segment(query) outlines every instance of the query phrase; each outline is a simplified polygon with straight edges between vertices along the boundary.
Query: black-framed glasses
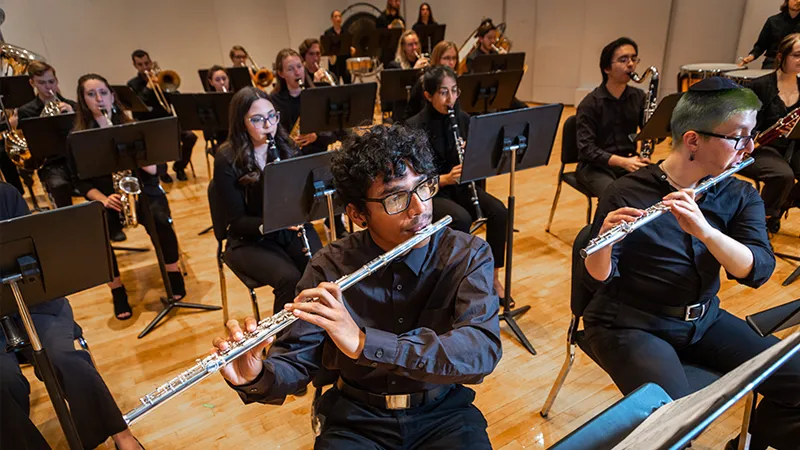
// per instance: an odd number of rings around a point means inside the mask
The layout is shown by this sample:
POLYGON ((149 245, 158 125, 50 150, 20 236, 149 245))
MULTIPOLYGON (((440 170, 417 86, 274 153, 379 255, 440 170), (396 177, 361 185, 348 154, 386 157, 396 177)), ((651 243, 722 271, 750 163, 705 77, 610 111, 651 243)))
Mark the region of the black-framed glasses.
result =
POLYGON ((734 141, 734 150, 739 151, 745 149, 749 143, 755 139, 758 133, 754 132, 752 133, 754 134, 741 136, 742 135, 724 135, 710 132, 694 130, 699 134, 711 137, 734 141))
POLYGON ((270 126, 274 125, 279 122, 280 118, 280 111, 274 111, 269 113, 266 117, 262 115, 254 115, 248 118, 249 122, 256 127, 264 127, 267 122, 270 126))
POLYGON ((422 202, 428 201, 438 192, 439 182, 439 176, 434 176, 423 181, 418 184, 411 190, 406 190, 393 193, 379 199, 375 198, 365 198, 365 202, 373 202, 382 204, 387 215, 395 215, 404 212, 410 205, 412 194, 416 194, 422 202))

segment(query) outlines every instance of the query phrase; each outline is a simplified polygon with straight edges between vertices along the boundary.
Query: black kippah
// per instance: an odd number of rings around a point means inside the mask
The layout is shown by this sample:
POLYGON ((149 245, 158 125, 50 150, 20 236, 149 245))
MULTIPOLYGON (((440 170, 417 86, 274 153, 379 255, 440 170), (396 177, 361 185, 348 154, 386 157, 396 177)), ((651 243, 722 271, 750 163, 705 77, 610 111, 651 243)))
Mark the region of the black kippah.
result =
POLYGON ((742 89, 744 87, 727 78, 719 76, 713 76, 696 83, 689 88, 689 91, 694 92, 713 92, 737 89, 742 89))

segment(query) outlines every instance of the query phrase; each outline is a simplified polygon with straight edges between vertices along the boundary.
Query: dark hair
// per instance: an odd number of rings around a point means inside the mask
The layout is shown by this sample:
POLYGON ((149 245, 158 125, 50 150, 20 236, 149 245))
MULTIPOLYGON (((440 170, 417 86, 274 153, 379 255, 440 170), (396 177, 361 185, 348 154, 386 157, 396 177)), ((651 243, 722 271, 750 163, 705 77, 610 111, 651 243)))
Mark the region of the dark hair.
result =
POLYGON ((429 66, 424 72, 422 78, 422 86, 425 92, 432 95, 437 91, 446 77, 450 77, 457 81, 457 75, 450 67, 442 65, 438 65, 434 66, 429 66))
POLYGON ((330 17, 332 18, 336 12, 339 12, 341 15, 341 10, 337 9, 334 9, 331 13, 330 17))
POLYGON ((785 13, 788 12, 788 0, 784 0, 783 3, 780 8, 780 11, 785 13))
POLYGON ((49 64, 45 62, 41 61, 32 61, 28 67, 27 72, 28 75, 31 79, 35 76, 40 76, 44 75, 47 71, 51 71, 55 77, 56 73, 54 68, 49 64))
POLYGON ((422 19, 421 15, 422 9, 423 6, 427 6, 429 11, 429 18, 428 23, 431 24, 436 24, 436 22, 433 15, 431 5, 427 2, 422 2, 420 5, 418 14, 418 18, 417 23, 422 23, 422 19))
POLYGON ((493 24, 492 19, 488 18, 483 20, 480 25, 476 33, 476 37, 482 38, 491 31, 495 30, 498 28, 493 24))
MULTIPOLYGON (((106 79, 98 74, 90 73, 80 77, 77 84, 77 106, 74 130, 83 130, 92 128, 92 123, 94 119, 92 112, 89 109, 85 99, 85 91, 84 84, 90 80, 97 80, 103 82, 110 92, 114 92, 106 79)), ((126 111, 115 94, 111 115, 112 123, 119 124, 133 122, 124 112, 126 111)))
MULTIPOLYGON (((235 169, 244 175, 240 179, 240 184, 250 184, 258 180, 260 171, 255 162, 254 148, 244 121, 245 116, 255 101, 262 99, 272 102, 268 95, 261 90, 250 86, 241 89, 232 97, 229 109, 229 131, 228 138, 222 147, 230 147, 231 161, 235 169)), ((278 125, 275 137, 278 154, 281 159, 288 159, 296 154, 296 150, 283 127, 278 125)), ((274 159, 276 155, 268 155, 268 161, 274 159)))
MULTIPOLYGON (((287 88, 285 80, 277 73, 283 70, 283 62, 285 58, 292 56, 296 56, 300 58, 301 62, 304 62, 304 58, 299 55, 294 49, 289 48, 281 49, 276 56, 274 67, 274 71, 277 81, 277 86, 274 92, 280 92, 287 88)), ((305 87, 313 87, 314 85, 307 70, 305 70, 305 65, 303 65, 305 74, 305 87)))
POLYGON ((424 131, 397 125, 388 126, 376 125, 363 135, 351 134, 343 145, 340 151, 334 152, 331 169, 338 194, 344 205, 351 204, 361 212, 367 213, 365 199, 371 184, 380 177, 384 184, 405 176, 407 167, 411 168, 420 175, 431 176, 436 173, 428 137, 424 131))
POLYGON ((599 65, 603 81, 603 83, 607 82, 608 76, 604 71, 611 68, 613 55, 617 49, 625 45, 632 45, 638 55, 638 45, 632 39, 625 37, 620 37, 605 46, 601 52, 599 65))
POLYGON ((775 62, 775 68, 776 72, 779 69, 783 70, 785 63, 789 56, 792 52, 795 43, 800 42, 800 33, 792 33, 783 38, 778 47, 775 62))
POLYGON ((207 75, 207 79, 208 87, 213 90, 213 86, 211 86, 211 82, 213 79, 214 74, 219 71, 225 72, 227 76, 228 74, 225 68, 220 65, 215 64, 208 69, 207 75))
POLYGON ((229 52, 229 59, 233 60, 234 54, 237 50, 238 51, 244 52, 246 56, 250 55, 248 53, 243 46, 239 45, 234 45, 229 52))
POLYGON ((138 50, 134 50, 131 54, 131 57, 132 61, 135 61, 134 58, 141 58, 148 57, 149 59, 149 54, 145 51, 141 49, 136 49, 138 50))
POLYGON ((319 39, 315 38, 306 38, 300 45, 298 50, 303 60, 307 53, 314 44, 320 44, 319 39))

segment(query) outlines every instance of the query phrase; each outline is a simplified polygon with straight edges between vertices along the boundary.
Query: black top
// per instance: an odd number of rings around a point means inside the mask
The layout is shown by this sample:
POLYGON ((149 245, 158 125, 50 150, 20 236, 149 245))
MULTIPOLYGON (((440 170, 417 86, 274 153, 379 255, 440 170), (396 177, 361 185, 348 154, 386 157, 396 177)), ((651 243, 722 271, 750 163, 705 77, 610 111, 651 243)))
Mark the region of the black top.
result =
POLYGON ((152 109, 148 112, 134 113, 136 120, 146 120, 170 116, 171 114, 161 106, 154 91, 148 87, 148 82, 145 76, 139 74, 127 82, 127 86, 131 88, 142 101, 146 105, 152 109))
MULTIPOLYGON (((456 166, 461 163, 455 146, 455 139, 450 120, 448 115, 439 113, 427 100, 425 105, 420 113, 408 119, 407 126, 426 131, 434 154, 434 163, 438 174, 447 174, 456 166)), ((469 115, 462 111, 456 102, 455 108, 458 120, 460 136, 466 140, 469 132, 469 115)))
POLYGON ((766 57, 775 59, 779 45, 783 38, 792 33, 800 32, 800 15, 792 19, 788 12, 782 12, 768 18, 765 23, 753 48, 749 53, 757 58, 766 52, 766 57))
MULTIPOLYGON (((611 261, 612 265, 611 274, 605 282, 598 282, 586 273, 590 286, 598 288, 592 301, 604 297, 622 301, 649 302, 672 306, 692 305, 716 298, 720 285, 720 264, 702 242, 682 230, 672 213, 666 213, 651 223, 639 228, 613 247, 611 261)), ((767 282, 775 267, 775 259, 766 232, 764 202, 751 184, 730 176, 713 187, 696 202, 709 224, 747 247, 753 254, 754 263, 751 272, 743 278, 728 277, 750 287, 757 287, 767 282)), ((647 208, 659 202, 665 195, 675 191, 658 165, 650 165, 616 180, 601 198, 592 228, 592 237, 597 236, 607 213, 622 207, 647 208)))
MULTIPOLYGON (((294 126, 294 125, 301 116, 301 101, 300 96, 292 97, 287 88, 279 91, 275 89, 269 96, 276 110, 280 112, 280 125, 289 134, 294 126)), ((327 151, 329 144, 335 142, 336 138, 332 132, 322 132, 317 134, 317 140, 309 145, 301 149, 302 154, 312 154, 327 151)))
MULTIPOLYGON (((800 100, 794 105, 786 106, 779 95, 776 71, 755 79, 749 86, 755 93, 762 102, 762 107, 758 114, 756 129, 759 131, 764 131, 773 125, 780 119, 784 117, 792 110, 800 106, 800 100)), ((791 141, 784 138, 778 138, 768 145, 774 148, 784 155, 791 141)), ((800 77, 797 81, 798 88, 800 91, 800 77)))
MULTIPOLYGON (((345 356, 321 328, 302 321, 295 322, 271 346, 261 376, 251 384, 235 387, 244 402, 279 404, 290 394, 307 385, 322 367, 337 371, 350 385, 377 394, 394 394, 418 392, 449 384, 476 384, 492 372, 502 354, 498 317, 499 301, 493 290, 493 260, 488 244, 479 238, 444 227, 424 247, 411 250, 408 254, 356 284, 344 293, 344 302, 354 321, 366 335, 363 353, 356 361, 345 356)), ((314 255, 297 287, 297 292, 354 272, 384 252, 373 241, 368 231, 361 231, 329 244, 314 255)))
POLYGON ((421 112, 424 107, 428 103, 424 96, 424 90, 422 84, 422 76, 415 82, 415 83, 410 92, 410 98, 405 107, 405 117, 410 118, 421 112))
POLYGON ((344 32, 344 28, 342 28, 341 32, 337 33, 333 27, 329 27, 323 34, 325 36, 337 36, 344 32))
MULTIPOLYGON (((37 95, 34 99, 26 103, 17 109, 19 119, 22 119, 34 117, 39 117, 44 109, 45 104, 37 95)), ((73 112, 77 110, 77 103, 67 99, 56 92, 56 97, 62 102, 69 104, 73 108, 73 112)))
POLYGON ((405 23, 403 17, 399 14, 399 10, 393 14, 388 14, 386 9, 377 17, 375 28, 388 28, 389 26, 394 20, 399 19, 405 23))
POLYGON ((579 159, 581 162, 607 166, 609 158, 613 155, 627 157, 636 154, 636 143, 631 140, 631 135, 637 133, 638 128, 643 122, 645 91, 627 85, 619 99, 615 98, 603 84, 596 88, 582 100, 577 109, 576 128, 579 159))
POLYGON ((484 55, 497 54, 497 53, 493 48, 487 53, 482 50, 480 45, 476 45, 474 49, 469 53, 466 59, 466 63, 467 73, 472 73, 472 65, 475 59, 480 55, 484 55))

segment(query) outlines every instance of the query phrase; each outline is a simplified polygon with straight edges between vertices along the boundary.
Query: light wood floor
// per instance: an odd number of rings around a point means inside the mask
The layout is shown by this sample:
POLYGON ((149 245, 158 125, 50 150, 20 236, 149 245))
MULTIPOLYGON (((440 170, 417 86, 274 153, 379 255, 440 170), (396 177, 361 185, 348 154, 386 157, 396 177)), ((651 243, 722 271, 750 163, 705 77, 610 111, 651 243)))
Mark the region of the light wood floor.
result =
MULTIPOLYGON (((514 267, 514 297, 519 305, 532 305, 532 309, 518 322, 540 354, 532 357, 502 324, 504 355, 495 372, 477 387, 477 405, 489 421, 488 433, 495 449, 547 448, 621 397, 607 375, 587 357, 580 353, 564 387, 547 420, 538 414, 565 356, 565 331, 569 322, 570 253, 572 240, 584 224, 586 199, 565 184, 550 235, 544 231, 556 187, 561 136, 560 132, 549 166, 517 174, 517 214, 514 267)), ((134 312, 133 319, 121 323, 113 318, 110 292, 105 285, 70 297, 77 321, 82 325, 99 370, 124 413, 136 405, 139 397, 191 365, 210 351, 212 338, 223 333, 222 312, 176 312, 144 339, 135 337, 162 307, 158 299, 163 293, 153 250, 143 254, 117 253, 134 312)), ((289 397, 283 406, 243 405, 236 394, 224 384, 220 376, 215 376, 153 412, 132 427, 134 433, 148 449, 177 448, 215 449, 220 448, 309 449, 314 442, 308 413, 312 395, 289 397)), ((201 139, 193 157, 197 178, 166 186, 179 239, 188 266, 187 301, 220 305, 219 281, 215 261, 216 241, 211 233, 198 237, 198 232, 210 225, 206 194, 208 177, 201 139)), ((724 308, 741 317, 800 297, 800 280, 787 288, 779 284, 797 265, 780 260, 771 281, 757 291, 724 280, 720 294, 724 308)), ((67 448, 44 387, 27 367, 24 372, 32 384, 32 418, 54 448, 67 448)), ((742 405, 738 405, 712 425, 693 447, 700 449, 722 448, 725 442, 738 433, 742 405)), ((772 242, 778 251, 800 254, 800 214, 796 209, 772 242)), ((252 313, 246 289, 227 271, 229 301, 232 317, 241 318, 252 313)), ((502 176, 489 180, 489 191, 504 201, 508 193, 508 177, 502 176)), ((141 227, 129 232, 126 244, 150 247, 145 231, 141 227)), ((261 311, 271 311, 271 288, 259 289, 261 311)), ((654 159, 661 159, 668 151, 662 144, 654 159)), ((567 108, 562 119, 574 114, 574 108, 567 108)))

